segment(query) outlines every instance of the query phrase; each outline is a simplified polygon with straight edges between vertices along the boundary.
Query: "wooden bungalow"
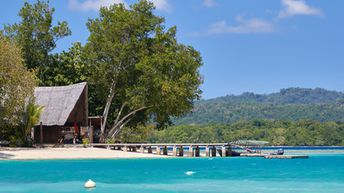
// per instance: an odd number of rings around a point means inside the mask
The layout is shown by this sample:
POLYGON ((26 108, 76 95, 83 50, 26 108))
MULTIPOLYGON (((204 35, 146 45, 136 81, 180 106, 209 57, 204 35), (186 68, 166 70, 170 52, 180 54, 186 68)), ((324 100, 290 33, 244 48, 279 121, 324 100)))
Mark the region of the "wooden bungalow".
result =
POLYGON ((59 139, 63 137, 67 140, 76 136, 80 139, 85 132, 87 132, 88 124, 88 88, 86 82, 76 84, 67 86, 43 87, 36 87, 34 92, 36 104, 45 107, 40 118, 39 124, 34 127, 34 142, 37 143, 55 144, 59 139))

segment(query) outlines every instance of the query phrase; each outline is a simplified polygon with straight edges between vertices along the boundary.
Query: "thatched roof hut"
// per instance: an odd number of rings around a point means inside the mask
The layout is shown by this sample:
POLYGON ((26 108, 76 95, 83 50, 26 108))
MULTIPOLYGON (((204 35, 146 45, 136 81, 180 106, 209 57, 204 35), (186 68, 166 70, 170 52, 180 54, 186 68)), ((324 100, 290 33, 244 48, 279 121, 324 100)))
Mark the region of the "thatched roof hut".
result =
POLYGON ((88 126, 88 88, 86 82, 76 84, 67 86, 45 87, 36 87, 34 92, 35 98, 35 103, 41 106, 44 106, 44 109, 41 115, 40 120, 38 125, 42 125, 43 129, 43 134, 40 134, 37 130, 35 133, 35 141, 37 142, 39 136, 43 137, 42 141, 39 139, 40 142, 49 143, 55 143, 60 136, 62 131, 67 128, 84 126, 88 126))

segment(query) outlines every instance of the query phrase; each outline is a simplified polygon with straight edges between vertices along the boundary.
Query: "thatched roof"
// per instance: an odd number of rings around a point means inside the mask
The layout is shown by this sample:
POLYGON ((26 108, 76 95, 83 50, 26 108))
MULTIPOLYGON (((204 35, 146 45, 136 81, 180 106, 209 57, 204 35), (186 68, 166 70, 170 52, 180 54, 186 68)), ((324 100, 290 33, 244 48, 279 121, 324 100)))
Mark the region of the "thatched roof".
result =
POLYGON ((41 106, 44 106, 44 109, 42 113, 40 118, 40 122, 44 125, 48 126, 57 125, 64 125, 68 119, 69 116, 73 110, 77 103, 86 86, 86 82, 76 84, 67 86, 47 87, 36 87, 34 92, 35 98, 35 103, 41 106))

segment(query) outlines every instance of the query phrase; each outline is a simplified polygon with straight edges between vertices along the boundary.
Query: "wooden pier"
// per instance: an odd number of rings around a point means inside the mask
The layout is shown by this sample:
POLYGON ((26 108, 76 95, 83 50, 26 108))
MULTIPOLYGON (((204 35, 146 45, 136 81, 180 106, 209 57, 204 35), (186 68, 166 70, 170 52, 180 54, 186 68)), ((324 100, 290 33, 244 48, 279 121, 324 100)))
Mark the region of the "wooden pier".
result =
POLYGON ((181 157, 185 156, 188 157, 201 157, 201 149, 204 149, 204 156, 209 157, 214 157, 218 156, 223 157, 231 156, 231 151, 230 144, 226 143, 189 143, 173 144, 167 143, 155 144, 137 144, 133 143, 125 144, 112 144, 98 143, 94 143, 89 146, 96 147, 104 147, 109 149, 120 150, 128 152, 150 153, 154 153, 158 155, 181 157))
MULTIPOLYGON (((121 150, 127 152, 147 153, 167 156, 182 157, 227 157, 232 156, 231 144, 227 143, 182 143, 178 144, 172 143, 163 143, 159 144, 155 143, 150 144, 126 143, 117 143, 113 144, 99 143, 94 143, 90 144, 91 147, 108 148, 106 149, 121 150), (201 154, 201 149, 203 150, 201 154)), ((304 155, 275 155, 260 153, 241 153, 239 157, 260 157, 268 159, 286 159, 307 158, 310 156, 304 155)))

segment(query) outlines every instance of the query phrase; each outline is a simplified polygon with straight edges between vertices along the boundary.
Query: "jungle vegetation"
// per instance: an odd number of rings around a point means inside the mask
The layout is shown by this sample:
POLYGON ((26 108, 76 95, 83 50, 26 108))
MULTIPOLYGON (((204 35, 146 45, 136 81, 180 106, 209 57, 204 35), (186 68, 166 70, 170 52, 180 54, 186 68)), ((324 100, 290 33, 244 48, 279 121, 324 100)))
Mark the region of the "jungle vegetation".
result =
POLYGON ((331 121, 327 122, 322 122, 311 120, 288 121, 274 120, 253 120, 251 121, 239 121, 228 125, 222 124, 192 125, 186 125, 172 126, 162 130, 153 130, 152 127, 140 127, 135 130, 126 129, 121 135, 122 141, 135 142, 143 141, 165 143, 195 143, 204 142, 208 143, 215 142, 232 142, 238 140, 261 140, 270 142, 270 145, 308 146, 334 146, 344 146, 344 123, 335 122, 331 121))
MULTIPOLYGON (((170 118, 181 115, 191 110, 193 106, 193 101, 199 99, 201 92, 199 88, 202 80, 199 69, 203 63, 199 52, 191 46, 180 43, 176 38, 177 28, 173 26, 169 28, 165 26, 165 19, 154 14, 155 7, 151 1, 141 0, 127 7, 123 4, 114 4, 108 7, 100 8, 98 18, 90 19, 86 24, 90 33, 85 46, 78 42, 73 43, 69 50, 58 53, 54 53, 58 40, 72 34, 66 21, 57 21, 57 25, 53 25, 53 16, 55 9, 50 6, 48 1, 38 0, 32 4, 25 2, 18 15, 22 20, 17 23, 5 25, 1 31, 2 36, 15 48, 15 57, 10 59, 12 52, 7 53, 7 43, 1 40, 1 65, 0 72, 2 76, 0 88, 8 90, 6 86, 20 88, 14 91, 19 92, 20 100, 15 100, 17 96, 5 93, 0 100, 4 107, 0 109, 0 123, 10 123, 4 113, 7 108, 13 110, 25 108, 24 99, 28 96, 32 96, 33 87, 38 84, 30 84, 30 90, 24 90, 25 86, 17 85, 14 81, 1 83, 14 73, 13 78, 23 76, 21 81, 25 82, 25 73, 20 74, 11 63, 17 63, 18 69, 32 74, 37 79, 40 86, 52 86, 67 85, 87 81, 89 86, 89 110, 91 115, 103 115, 104 121, 101 131, 101 141, 105 141, 105 138, 116 138, 124 126, 134 127, 154 121, 156 128, 162 128, 171 123, 170 118), (8 98, 19 103, 9 106, 8 98), (10 72, 7 68, 11 68, 10 72)), ((1 131, 13 130, 11 125, 1 126, 1 131)), ((28 125, 33 125, 31 119, 25 116, 28 125)), ((19 125, 19 120, 10 122, 14 125, 19 125)), ((39 116, 39 111, 29 110, 39 116)))
POLYGON ((21 146, 28 143, 29 130, 39 118, 43 108, 34 104, 33 92, 34 86, 62 86, 87 81, 89 88, 89 111, 91 115, 103 115, 105 119, 101 133, 102 141, 108 138, 131 142, 228 142, 239 139, 269 140, 273 145, 343 145, 344 93, 319 89, 288 88, 276 93, 265 95, 246 93, 237 96, 231 95, 208 100, 200 100, 201 92, 199 87, 203 81, 199 69, 203 63, 201 54, 191 46, 180 43, 176 38, 177 26, 166 27, 164 18, 154 14, 154 5, 146 0, 141 0, 129 7, 119 4, 101 8, 97 17, 86 22, 89 32, 89 37, 84 45, 79 42, 73 43, 70 48, 59 53, 54 52, 58 41, 72 34, 66 21, 54 21, 53 16, 55 9, 49 6, 49 1, 38 0, 33 4, 26 2, 17 15, 22 19, 17 23, 5 25, 0 31, 0 140, 6 139, 15 145, 21 146))
POLYGON ((194 108, 191 113, 179 118, 174 119, 174 123, 177 125, 190 124, 212 124, 216 123, 225 124, 230 124, 242 120, 246 120, 247 121, 259 119, 297 121, 303 119, 316 120, 322 122, 331 121, 344 122, 344 93, 335 91, 330 91, 319 88, 312 89, 300 88, 289 88, 280 90, 280 92, 270 94, 262 95, 251 93, 244 93, 240 95, 230 95, 213 99, 199 101, 195 103, 194 108))

